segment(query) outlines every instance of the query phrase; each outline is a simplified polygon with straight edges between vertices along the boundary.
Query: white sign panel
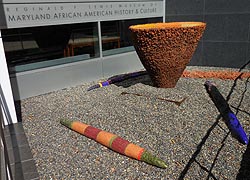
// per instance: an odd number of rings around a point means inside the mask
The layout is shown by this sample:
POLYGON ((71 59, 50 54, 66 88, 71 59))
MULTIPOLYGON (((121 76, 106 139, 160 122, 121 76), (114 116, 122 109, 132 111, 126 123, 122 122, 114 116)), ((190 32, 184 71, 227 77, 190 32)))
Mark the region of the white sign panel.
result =
POLYGON ((79 3, 60 3, 38 4, 3 4, 5 15, 5 20, 7 28, 27 27, 34 26, 50 25, 59 24, 65 24, 85 22, 101 21, 114 20, 142 18, 155 17, 162 17, 164 13, 163 10, 163 1, 147 1, 143 2, 141 1, 139 2, 111 2, 79 3))

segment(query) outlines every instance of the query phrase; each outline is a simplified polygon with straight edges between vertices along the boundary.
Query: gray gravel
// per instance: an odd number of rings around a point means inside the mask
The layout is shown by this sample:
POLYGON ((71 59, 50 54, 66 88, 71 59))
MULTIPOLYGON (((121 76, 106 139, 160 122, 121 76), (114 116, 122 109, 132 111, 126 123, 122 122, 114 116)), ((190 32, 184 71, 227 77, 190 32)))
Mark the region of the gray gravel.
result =
MULTIPOLYGON (((26 99, 21 101, 21 107, 23 126, 41 179, 129 179, 224 179, 237 179, 249 178, 250 170, 249 166, 250 160, 250 146, 242 145, 228 133, 228 129, 222 119, 218 119, 219 113, 206 92, 204 85, 205 79, 181 78, 175 88, 167 89, 153 87, 149 77, 144 76, 87 92, 86 88, 98 82, 93 82, 26 99), (161 169, 119 154, 93 141, 66 128, 59 123, 61 118, 67 118, 73 120, 78 120, 96 127, 116 134, 127 140, 147 149, 162 158, 168 165, 168 169, 161 169), (180 107, 173 103, 160 100, 155 98, 157 97, 179 100, 188 97, 180 107), (121 95, 122 91, 145 94, 151 98, 128 95, 121 95)), ((229 102, 246 132, 250 133, 250 84, 249 79, 238 79, 234 88, 234 81, 229 80, 209 79, 217 84, 218 89, 225 97, 231 94, 229 102), (234 107, 239 108, 238 112, 234 107)), ((194 69, 197 67, 188 67, 188 69, 194 69)))

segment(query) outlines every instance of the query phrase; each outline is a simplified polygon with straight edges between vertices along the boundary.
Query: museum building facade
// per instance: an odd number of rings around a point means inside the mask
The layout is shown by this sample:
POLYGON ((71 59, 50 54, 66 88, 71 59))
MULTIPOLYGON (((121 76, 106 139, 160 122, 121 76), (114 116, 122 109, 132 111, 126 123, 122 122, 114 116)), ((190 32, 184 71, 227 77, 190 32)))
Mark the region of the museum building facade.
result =
MULTIPOLYGON (((117 74, 139 70, 143 68, 133 47, 128 29, 130 25, 158 22, 165 22, 165 1, 161 0, 131 0, 127 1, 115 0, 106 1, 102 0, 89 1, 83 0, 6 0, 2 0, 0 7, 0 72, 1 105, 7 107, 12 117, 12 122, 16 122, 14 103, 15 100, 19 100, 60 89, 108 77, 117 74)), ((11 123, 6 120, 5 124, 11 123)))

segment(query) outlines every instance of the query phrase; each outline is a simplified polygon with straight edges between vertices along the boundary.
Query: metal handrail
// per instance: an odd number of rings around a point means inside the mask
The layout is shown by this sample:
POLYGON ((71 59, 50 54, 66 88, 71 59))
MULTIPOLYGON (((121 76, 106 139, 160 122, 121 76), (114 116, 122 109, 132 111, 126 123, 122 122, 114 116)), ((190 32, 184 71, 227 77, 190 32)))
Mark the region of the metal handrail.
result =
POLYGON ((3 180, 13 180, 10 166, 10 163, 8 153, 5 139, 4 134, 4 130, 3 111, 2 102, 0 105, 0 161, 1 165, 0 172, 0 179, 3 180))

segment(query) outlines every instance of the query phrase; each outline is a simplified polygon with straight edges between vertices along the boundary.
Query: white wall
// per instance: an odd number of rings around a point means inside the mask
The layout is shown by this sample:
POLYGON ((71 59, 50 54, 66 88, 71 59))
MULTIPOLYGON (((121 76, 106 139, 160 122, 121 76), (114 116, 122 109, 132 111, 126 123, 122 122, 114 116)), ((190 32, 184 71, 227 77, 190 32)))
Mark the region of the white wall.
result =
POLYGON ((4 111, 3 112, 4 118, 4 124, 7 125, 12 123, 16 123, 17 121, 16 113, 14 103, 11 86, 10 83, 9 75, 6 60, 4 50, 1 33, 1 30, 0 33, 0 106, 1 106, 0 110, 4 111))
POLYGON ((90 60, 77 62, 73 63, 50 67, 27 71, 11 75, 11 82, 15 100, 20 100, 57 90, 69 87, 80 85, 86 82, 94 81, 114 75, 124 73, 137 71, 143 69, 143 67, 135 51, 132 52, 124 53, 103 58, 98 58, 90 60))

